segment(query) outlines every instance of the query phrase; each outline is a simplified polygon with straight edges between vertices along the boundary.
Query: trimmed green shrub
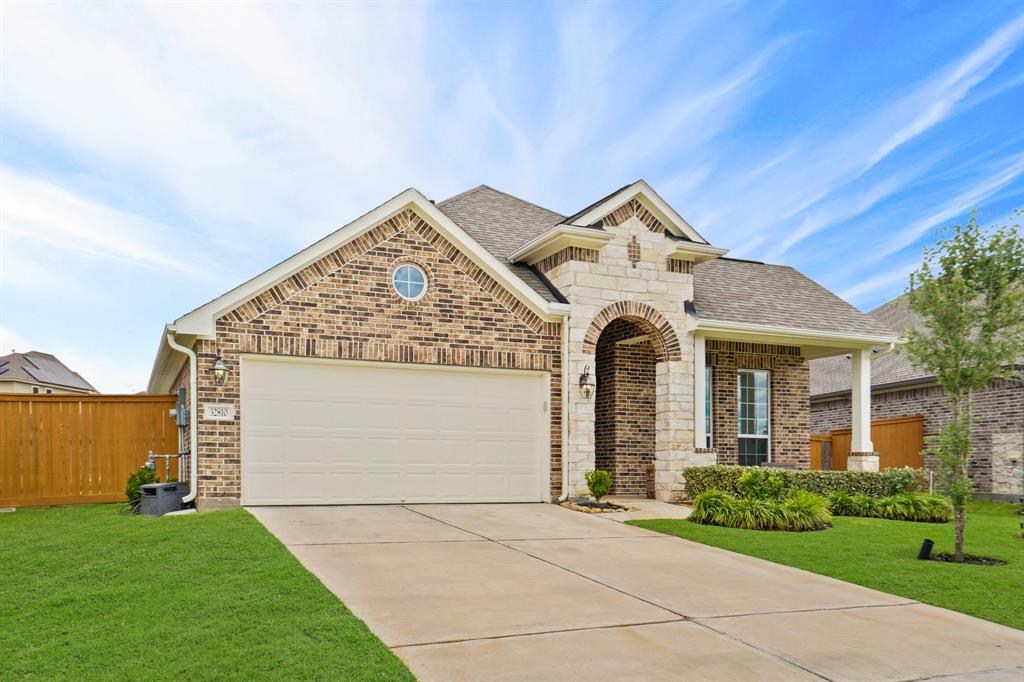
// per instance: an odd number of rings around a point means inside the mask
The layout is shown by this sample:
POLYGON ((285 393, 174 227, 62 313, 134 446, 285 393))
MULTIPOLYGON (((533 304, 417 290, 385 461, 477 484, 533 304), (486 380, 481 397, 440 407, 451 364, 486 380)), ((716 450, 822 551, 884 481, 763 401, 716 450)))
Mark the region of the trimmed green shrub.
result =
POLYGON ((889 494, 894 495, 904 493, 911 493, 920 491, 926 479, 925 478, 924 470, 910 467, 904 467, 900 468, 891 468, 885 469, 880 472, 882 477, 887 482, 889 489, 889 494))
POLYGON ((129 476, 126 483, 125 494, 133 511, 137 510, 141 497, 141 486, 146 484, 159 483, 159 479, 154 470, 144 466, 129 476))
POLYGON ((864 495, 850 496, 844 493, 838 492, 829 496, 828 504, 832 514, 838 516, 873 517, 894 520, 941 523, 948 522, 952 513, 952 507, 948 500, 938 495, 915 493, 904 493, 879 499, 864 495))
POLYGON ((819 496, 803 491, 795 491, 783 500, 752 498, 738 499, 721 491, 712 489, 701 493, 694 500, 689 521, 702 524, 754 530, 772 530, 795 531, 815 530, 829 527, 831 519, 825 500, 819 496))
POLYGON ((793 490, 782 504, 782 511, 784 515, 784 529, 789 530, 799 531, 816 530, 826 528, 831 525, 831 515, 829 511, 827 501, 821 496, 802 490, 793 490))
POLYGON ((586 473, 586 482, 589 490, 596 502, 600 502, 601 497, 607 495, 611 488, 612 484, 612 477, 609 471, 603 470, 594 470, 586 473))
POLYGON ((870 495, 864 494, 857 494, 852 497, 856 511, 856 516, 869 517, 880 517, 881 513, 878 500, 870 495))
MULTIPOLYGON (((803 490, 827 497, 835 492, 844 492, 850 495, 863 494, 879 498, 910 491, 904 488, 909 485, 908 475, 903 469, 893 469, 879 472, 802 470, 773 469, 761 467, 744 467, 732 465, 713 465, 687 468, 684 472, 687 493, 691 500, 706 490, 717 489, 734 496, 743 496, 738 479, 747 471, 768 469, 779 476, 783 483, 784 490, 803 490)), ((924 477, 919 470, 912 470, 919 481, 924 477)))
POLYGON ((730 501, 734 498, 719 490, 711 489, 704 492, 697 496, 693 501, 689 518, 692 521, 704 524, 714 524, 716 516, 729 506, 730 501))
POLYGON ((784 494, 784 485, 781 477, 775 470, 761 467, 755 467, 743 472, 737 482, 737 487, 742 497, 754 499, 771 500, 780 500, 784 494))

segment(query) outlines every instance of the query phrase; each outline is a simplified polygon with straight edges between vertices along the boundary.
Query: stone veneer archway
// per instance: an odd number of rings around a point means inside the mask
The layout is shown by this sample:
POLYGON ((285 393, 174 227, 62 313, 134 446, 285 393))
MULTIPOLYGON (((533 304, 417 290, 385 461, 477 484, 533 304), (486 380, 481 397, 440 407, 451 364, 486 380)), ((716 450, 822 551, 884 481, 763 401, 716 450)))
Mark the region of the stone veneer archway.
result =
POLYGON ((664 316, 649 305, 634 301, 619 301, 604 308, 597 314, 587 330, 583 344, 583 353, 596 354, 597 344, 603 329, 614 320, 621 318, 635 322, 648 331, 659 362, 681 360, 680 342, 672 326, 664 316))

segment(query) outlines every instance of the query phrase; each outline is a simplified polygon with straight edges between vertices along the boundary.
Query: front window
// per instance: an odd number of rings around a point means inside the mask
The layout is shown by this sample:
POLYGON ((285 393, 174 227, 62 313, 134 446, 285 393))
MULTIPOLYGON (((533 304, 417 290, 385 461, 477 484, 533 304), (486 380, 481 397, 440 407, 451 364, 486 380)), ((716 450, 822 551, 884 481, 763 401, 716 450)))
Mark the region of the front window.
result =
POLYGON ((712 379, 713 373, 711 365, 706 365, 705 370, 705 448, 713 448, 712 406, 712 379))
POLYGON ((427 285, 425 272, 415 265, 406 263, 401 265, 395 269, 393 276, 393 284, 396 291, 401 298, 411 301, 419 300, 425 294, 427 285))
POLYGON ((739 370, 737 378, 738 392, 738 464, 748 466, 754 466, 764 464, 770 460, 769 433, 769 372, 764 370, 739 370))

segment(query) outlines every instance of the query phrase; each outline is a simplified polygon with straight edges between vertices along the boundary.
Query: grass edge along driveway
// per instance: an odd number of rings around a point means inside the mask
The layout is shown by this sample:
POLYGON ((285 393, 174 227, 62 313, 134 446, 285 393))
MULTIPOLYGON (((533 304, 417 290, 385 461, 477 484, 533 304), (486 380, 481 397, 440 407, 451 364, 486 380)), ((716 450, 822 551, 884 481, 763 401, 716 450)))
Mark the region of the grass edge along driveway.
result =
POLYGON ((953 552, 953 524, 931 524, 851 517, 833 517, 833 529, 801 533, 744 530, 702 525, 683 520, 645 520, 627 522, 644 528, 810 571, 1024 630, 1024 602, 1020 590, 1024 582, 1024 540, 1020 539, 1019 505, 979 500, 969 502, 965 543, 966 553, 1001 559, 1008 562, 1005 566, 958 565, 939 561, 918 561, 916 555, 924 538, 935 540, 934 553, 953 552))
POLYGON ((248 513, 242 509, 172 517, 136 517, 121 513, 121 504, 23 509, 0 516, 0 680, 25 677, 78 679, 155 677, 159 679, 297 679, 414 680, 402 662, 248 513))

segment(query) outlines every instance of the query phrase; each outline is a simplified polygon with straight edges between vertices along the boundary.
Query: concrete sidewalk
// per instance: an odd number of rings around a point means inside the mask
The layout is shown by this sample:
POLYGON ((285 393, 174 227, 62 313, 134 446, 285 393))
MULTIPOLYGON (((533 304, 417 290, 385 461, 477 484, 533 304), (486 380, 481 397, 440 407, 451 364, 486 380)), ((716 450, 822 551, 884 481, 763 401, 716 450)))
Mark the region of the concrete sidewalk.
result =
POLYGON ((420 680, 519 680, 564 679, 678 680, 921 680, 936 677, 964 680, 1020 680, 1024 674, 1024 632, 818 575, 644 530, 605 518, 541 504, 342 507, 256 508, 249 510, 411 667, 420 680))

